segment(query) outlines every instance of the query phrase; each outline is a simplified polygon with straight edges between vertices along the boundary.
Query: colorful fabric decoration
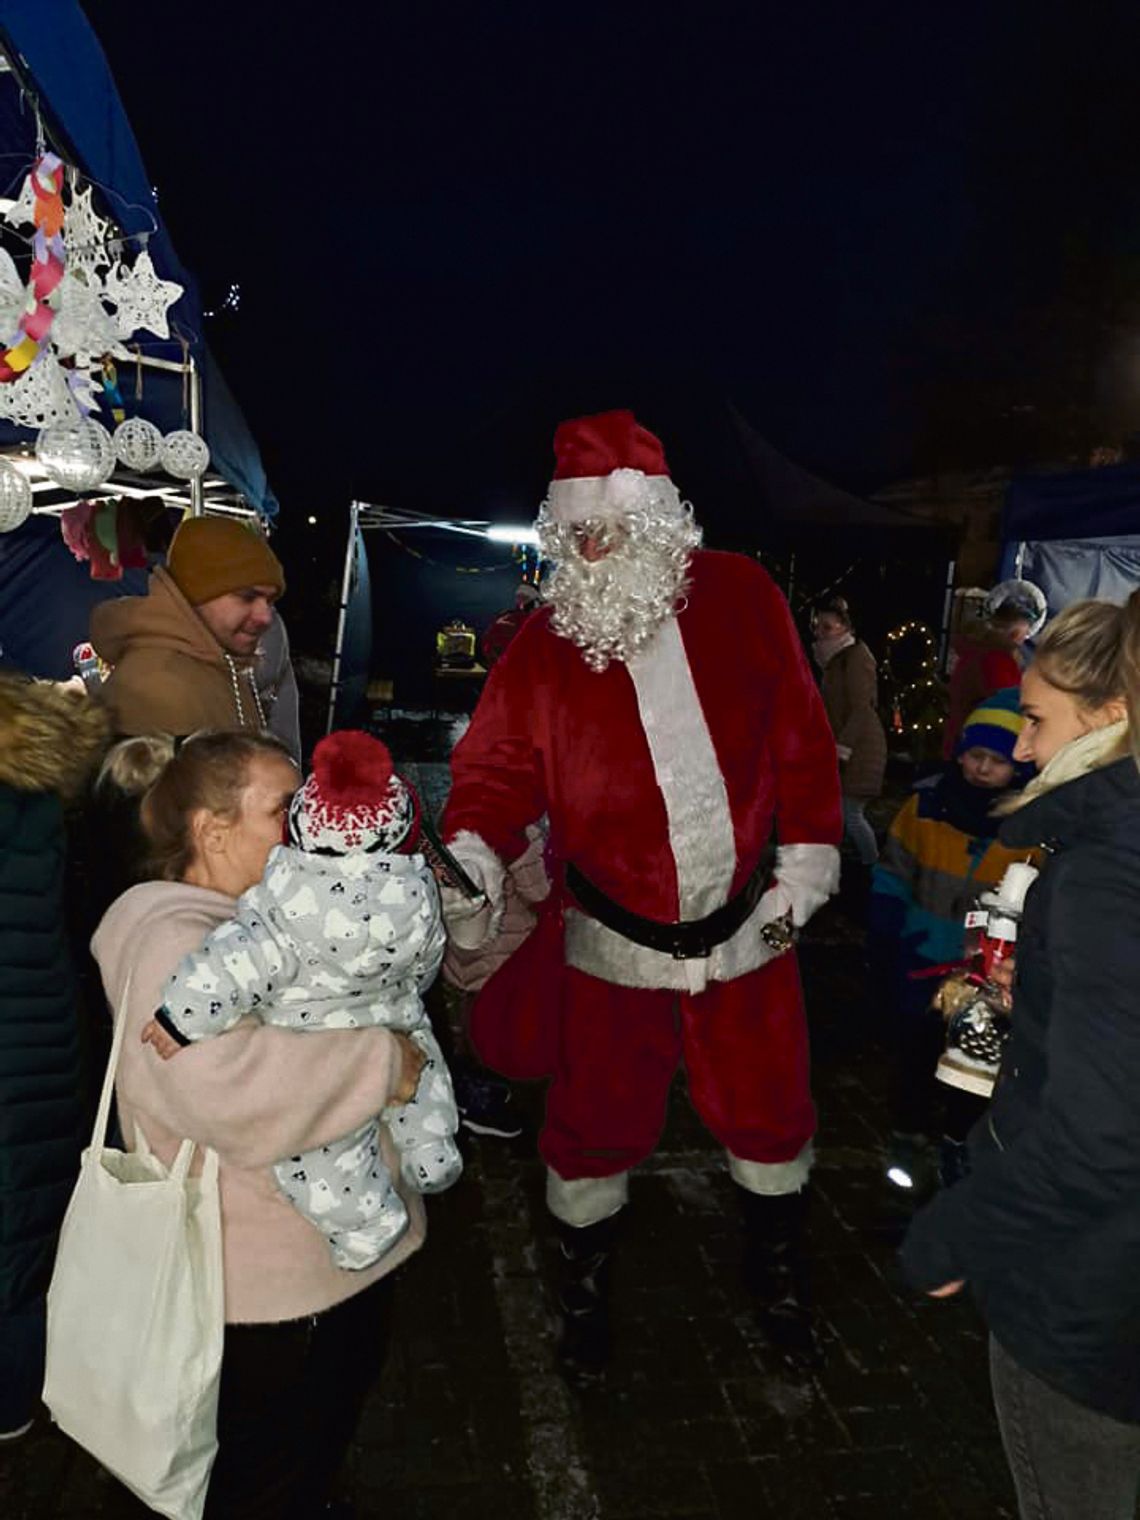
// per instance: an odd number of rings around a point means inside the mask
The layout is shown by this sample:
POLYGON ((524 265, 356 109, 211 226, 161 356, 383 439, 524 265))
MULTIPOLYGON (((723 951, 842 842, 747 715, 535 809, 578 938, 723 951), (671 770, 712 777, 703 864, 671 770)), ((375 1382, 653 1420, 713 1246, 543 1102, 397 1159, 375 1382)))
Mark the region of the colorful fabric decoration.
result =
POLYGON ((98 503, 82 502, 60 514, 61 534, 68 549, 78 561, 91 563, 91 579, 101 581, 121 580, 124 569, 147 567, 147 557, 143 539, 143 515, 137 510, 139 503, 122 500, 108 499, 98 503))
POLYGON ((0 353, 0 384, 13 382, 30 368, 46 344, 60 301, 59 289, 65 272, 65 253, 62 232, 64 221, 62 194, 64 171, 62 162, 55 154, 45 153, 37 162, 29 176, 33 199, 32 217, 35 227, 32 267, 27 293, 27 305, 18 322, 16 332, 0 353))

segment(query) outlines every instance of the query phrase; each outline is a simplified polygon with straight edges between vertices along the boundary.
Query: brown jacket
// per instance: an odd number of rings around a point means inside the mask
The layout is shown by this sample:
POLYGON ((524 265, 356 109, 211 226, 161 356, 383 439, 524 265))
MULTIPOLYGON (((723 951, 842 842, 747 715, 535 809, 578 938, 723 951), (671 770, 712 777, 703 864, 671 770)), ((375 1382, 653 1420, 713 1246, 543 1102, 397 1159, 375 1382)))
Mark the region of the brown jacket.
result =
POLYGON ((202 729, 260 728, 251 682, 252 660, 227 656, 165 570, 158 568, 151 573, 146 597, 123 597, 99 604, 92 613, 91 641, 100 657, 115 668, 102 689, 116 733, 127 736, 164 732, 180 738, 202 729))
POLYGON ((828 718, 838 746, 851 752, 849 758, 840 757, 841 793, 852 798, 872 798, 881 795, 887 755, 886 735, 878 715, 877 672, 874 658, 865 644, 860 641, 836 653, 824 668, 822 676, 822 695, 828 718))

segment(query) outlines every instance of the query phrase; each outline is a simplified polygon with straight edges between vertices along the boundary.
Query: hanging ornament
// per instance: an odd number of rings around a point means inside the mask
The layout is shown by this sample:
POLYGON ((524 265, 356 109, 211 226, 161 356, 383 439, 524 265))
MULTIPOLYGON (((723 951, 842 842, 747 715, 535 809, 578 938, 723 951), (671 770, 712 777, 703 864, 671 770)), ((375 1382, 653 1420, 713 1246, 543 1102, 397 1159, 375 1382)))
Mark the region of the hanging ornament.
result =
POLYGON ((67 382, 81 416, 86 417, 99 411, 102 395, 102 384, 99 375, 86 369, 73 368, 65 371, 67 382))
POLYGON ((14 262, 9 253, 0 247, 0 340, 16 334, 17 327, 27 301, 27 292, 14 262))
POLYGON ((44 351, 31 367, 11 383, 0 384, 0 416, 22 427, 39 430, 61 423, 74 424, 80 420, 80 414, 63 369, 50 351, 44 351))
POLYGON ((50 478, 63 488, 79 492, 93 489, 106 481, 112 472, 115 461, 115 451, 109 434, 103 425, 89 417, 71 425, 58 424, 41 432, 36 443, 36 457, 50 478))
POLYGON ((31 512, 33 498, 30 483, 19 469, 7 460, 0 460, 0 533, 10 532, 22 525, 31 512))
POLYGON ((168 474, 178 479, 193 480, 203 475, 209 465, 210 455, 205 441, 196 433, 186 430, 179 430, 166 435, 162 444, 162 466, 168 474))
POLYGON ((105 296, 116 308, 116 328, 119 336, 125 339, 141 328, 163 339, 170 339, 166 311, 183 295, 183 287, 175 282, 159 280, 149 253, 144 248, 130 270, 121 264, 114 265, 104 281, 105 296))
POLYGON ((25 310, 19 319, 16 331, 0 353, 0 382, 10 384, 33 364, 47 343, 60 300, 59 289, 64 273, 65 250, 61 234, 64 214, 62 199, 63 162, 53 154, 45 154, 38 160, 29 177, 34 200, 32 216, 36 229, 33 242, 33 257, 25 310))
POLYGON ((60 307, 51 330, 51 343, 60 357, 74 357, 79 365, 86 367, 106 353, 116 350, 123 356, 127 352, 118 345, 116 323, 104 307, 96 290, 74 275, 69 264, 60 287, 60 307))
POLYGON ((164 440, 159 429, 147 420, 135 416, 123 422, 114 430, 112 438, 117 458, 127 468, 142 473, 155 469, 159 464, 162 457, 164 440))
POLYGON ((35 202, 31 173, 24 180, 19 197, 3 214, 3 219, 12 227, 20 227, 33 223, 35 202))
POLYGON ((79 191, 73 191, 64 218, 64 234, 67 251, 67 264, 70 272, 90 278, 93 283, 97 281, 97 270, 109 267, 112 261, 106 247, 112 226, 94 210, 92 203, 92 187, 79 191))

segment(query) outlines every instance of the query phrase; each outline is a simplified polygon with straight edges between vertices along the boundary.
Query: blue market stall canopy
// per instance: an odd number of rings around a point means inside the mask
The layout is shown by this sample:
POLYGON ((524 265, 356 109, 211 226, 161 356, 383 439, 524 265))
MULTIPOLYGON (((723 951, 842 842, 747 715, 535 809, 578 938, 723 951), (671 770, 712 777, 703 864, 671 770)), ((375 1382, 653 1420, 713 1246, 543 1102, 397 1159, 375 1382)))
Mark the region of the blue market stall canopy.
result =
MULTIPOLYGON (((15 198, 37 154, 37 110, 49 145, 93 184, 102 210, 125 236, 146 249, 161 280, 177 282, 185 292, 170 311, 172 341, 147 336, 142 348, 146 356, 180 362, 191 355, 201 377, 203 396, 202 430, 210 449, 213 468, 262 515, 271 518, 278 512, 255 442, 203 339, 201 301, 193 278, 180 263, 160 217, 153 190, 102 49, 76 0, 7 0, 0 14, 0 41, 11 69, 0 77, 0 153, 6 170, 0 175, 0 194, 15 198)), ((136 404, 133 367, 120 359, 120 385, 129 415, 143 415, 165 432, 186 426, 186 400, 180 379, 147 373, 141 401, 136 404)), ((28 439, 28 431, 0 421, 0 448, 28 439)))
POLYGON ((1041 586, 1053 615, 1075 600, 1091 596, 1122 603, 1140 584, 1140 465, 1129 463, 1068 473, 1015 477, 1008 489, 1003 518, 1003 576, 1019 575, 1041 586))

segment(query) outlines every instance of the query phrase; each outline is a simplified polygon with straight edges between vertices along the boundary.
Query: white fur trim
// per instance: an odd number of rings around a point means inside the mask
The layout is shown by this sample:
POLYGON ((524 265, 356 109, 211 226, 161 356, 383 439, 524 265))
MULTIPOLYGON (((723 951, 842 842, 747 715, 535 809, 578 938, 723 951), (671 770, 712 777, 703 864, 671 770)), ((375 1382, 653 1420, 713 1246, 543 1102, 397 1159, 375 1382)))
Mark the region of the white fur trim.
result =
POLYGON ((811 917, 839 888, 840 858, 838 848, 825 844, 799 843, 782 845, 777 850, 775 874, 778 883, 785 888, 790 898, 795 926, 803 927, 811 917))
POLYGON ((695 685, 677 619, 669 617, 645 650, 629 661, 627 667, 636 692, 641 720, 667 813, 670 846, 677 872, 680 920, 701 919, 727 902, 736 865, 735 841, 727 791, 695 685))
POLYGON ((728 1151, 729 1170, 733 1181, 749 1192, 765 1196, 779 1196, 799 1192, 808 1182, 814 1158, 813 1143, 809 1140, 796 1158, 782 1163, 761 1163, 740 1158, 728 1151))
POLYGON ((605 1177, 565 1180, 551 1168, 547 1170, 546 1201, 549 1211, 558 1219, 575 1228, 583 1228, 609 1218, 618 1213, 628 1200, 628 1170, 605 1177))
POLYGON ((554 521, 575 523, 592 519, 617 520, 634 511, 647 490, 680 513, 681 501, 676 487, 669 476, 646 476, 644 472, 622 468, 607 475, 556 480, 550 483, 547 500, 549 514, 554 521))
POLYGON ((444 918, 450 938, 462 949, 477 949, 498 935, 505 908, 504 887, 505 867, 496 853, 481 837, 470 831, 464 830, 457 833, 448 843, 448 848, 476 885, 486 894, 487 904, 477 905, 454 889, 445 889, 442 894, 444 918))

